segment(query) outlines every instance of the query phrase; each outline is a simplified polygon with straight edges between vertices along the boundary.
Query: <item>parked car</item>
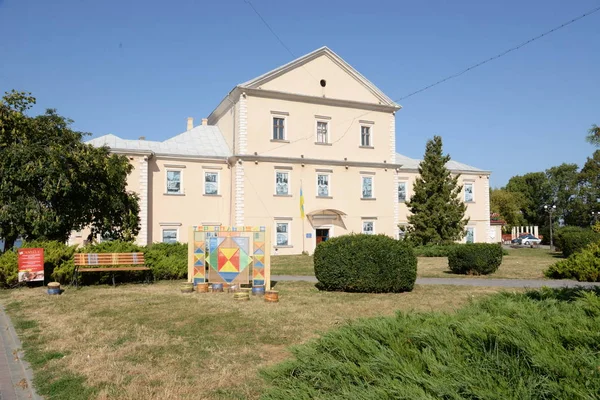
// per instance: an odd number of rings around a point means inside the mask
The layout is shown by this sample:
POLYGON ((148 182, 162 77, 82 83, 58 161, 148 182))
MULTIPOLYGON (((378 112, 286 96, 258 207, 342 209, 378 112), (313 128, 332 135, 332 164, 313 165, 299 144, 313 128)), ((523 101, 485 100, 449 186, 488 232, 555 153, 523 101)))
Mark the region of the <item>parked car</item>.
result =
POLYGON ((529 235, 528 233, 522 233, 524 234, 520 234, 517 238, 511 240, 511 244, 520 244, 520 240, 521 238, 529 235))
POLYGON ((542 240, 530 234, 526 234, 528 235, 520 236, 518 239, 518 244, 525 245, 530 245, 534 244, 536 245, 540 244, 542 240))

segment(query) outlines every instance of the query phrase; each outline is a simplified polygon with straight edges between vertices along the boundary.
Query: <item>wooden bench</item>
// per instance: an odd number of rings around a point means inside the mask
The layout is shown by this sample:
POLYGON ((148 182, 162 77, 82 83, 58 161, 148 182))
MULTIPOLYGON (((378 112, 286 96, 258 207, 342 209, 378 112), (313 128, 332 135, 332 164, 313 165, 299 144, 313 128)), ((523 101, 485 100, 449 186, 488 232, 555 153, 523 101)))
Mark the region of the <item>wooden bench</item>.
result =
MULTIPOLYGON (((78 287, 78 278, 80 273, 87 272, 111 272, 113 285, 115 285, 114 272, 121 271, 150 271, 149 267, 145 266, 144 254, 140 252, 134 253, 78 253, 74 255, 74 265, 75 263, 74 279, 76 287, 78 287)), ((149 276, 146 274, 146 281, 149 281, 149 276)))

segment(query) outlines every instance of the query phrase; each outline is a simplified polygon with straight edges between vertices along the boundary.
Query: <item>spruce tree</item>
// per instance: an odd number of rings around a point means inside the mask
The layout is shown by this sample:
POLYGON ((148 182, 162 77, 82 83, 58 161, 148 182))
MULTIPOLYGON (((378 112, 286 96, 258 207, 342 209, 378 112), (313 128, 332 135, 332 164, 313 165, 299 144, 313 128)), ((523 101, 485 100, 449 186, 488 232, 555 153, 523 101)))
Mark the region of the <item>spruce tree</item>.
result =
POLYGON ((450 156, 442 153, 442 137, 435 136, 427 142, 424 158, 419 167, 419 176, 416 180, 413 188, 414 194, 406 204, 412 213, 408 218, 409 223, 406 238, 415 245, 438 244, 447 244, 461 239, 465 233, 465 225, 469 222, 465 217, 466 206, 459 196, 463 187, 458 184, 459 175, 452 175, 446 167, 446 163, 450 160, 450 156))

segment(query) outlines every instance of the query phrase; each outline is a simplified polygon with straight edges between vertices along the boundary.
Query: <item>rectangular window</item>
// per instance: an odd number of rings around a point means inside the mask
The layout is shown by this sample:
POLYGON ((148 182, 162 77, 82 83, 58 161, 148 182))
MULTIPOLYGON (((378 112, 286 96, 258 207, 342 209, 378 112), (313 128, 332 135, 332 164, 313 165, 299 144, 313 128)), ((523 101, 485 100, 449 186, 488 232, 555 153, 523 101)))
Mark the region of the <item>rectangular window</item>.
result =
POLYGON ((177 239, 178 233, 177 229, 163 229, 162 234, 162 242, 165 243, 177 243, 178 239, 178 237, 177 239))
POLYGON ((329 175, 325 174, 318 174, 317 177, 317 195, 320 197, 326 197, 330 196, 329 185, 329 175))
POLYGON ((321 121, 317 121, 317 143, 328 143, 328 122, 321 121))
POLYGON ((473 202, 474 200, 474 192, 473 183, 465 183, 464 186, 464 201, 467 202, 473 202))
POLYGON ((205 191, 204 194, 209 195, 218 195, 219 193, 219 176, 218 172, 205 172, 205 178, 204 186, 205 191))
POLYGON ((288 246, 289 244, 289 223, 287 222, 280 222, 276 223, 276 242, 277 246, 288 246))
POLYGON ((181 171, 171 170, 167 170, 167 174, 166 191, 169 194, 181 194, 181 171))
POLYGON ((367 126, 361 126, 361 146, 370 147, 371 145, 371 127, 367 126))
POLYGON ((275 194, 278 195, 289 195, 290 191, 289 184, 289 174, 288 172, 276 171, 275 186, 275 194))
POLYGON ((373 177, 369 176, 363 176, 362 179, 362 198, 365 199, 373 198, 373 177))
POLYGON ((373 235, 374 233, 374 221, 363 221, 362 233, 365 234, 373 235))
POLYGON ((406 200, 406 182, 399 182, 398 187, 398 201, 401 202, 405 202, 406 200))
POLYGON ((273 140, 285 140, 285 118, 277 117, 273 117, 273 140))
POLYGON ((466 236, 465 234, 466 243, 474 243, 474 234, 475 228, 473 227, 467 227, 466 230, 466 236))

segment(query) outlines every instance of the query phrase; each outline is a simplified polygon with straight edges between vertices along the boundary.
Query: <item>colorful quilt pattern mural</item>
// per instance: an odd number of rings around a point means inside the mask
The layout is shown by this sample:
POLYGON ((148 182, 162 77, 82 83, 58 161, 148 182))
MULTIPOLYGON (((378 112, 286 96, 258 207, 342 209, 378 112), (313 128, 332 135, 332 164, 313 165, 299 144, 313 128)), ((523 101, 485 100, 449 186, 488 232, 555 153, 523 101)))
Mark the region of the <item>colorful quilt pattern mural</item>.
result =
POLYGON ((191 274, 191 280, 194 284, 209 282, 238 283, 247 283, 251 280, 253 285, 265 285, 268 281, 268 272, 267 231, 265 227, 234 227, 212 226, 195 226, 190 228, 190 237, 194 239, 190 257, 189 273, 191 274))

